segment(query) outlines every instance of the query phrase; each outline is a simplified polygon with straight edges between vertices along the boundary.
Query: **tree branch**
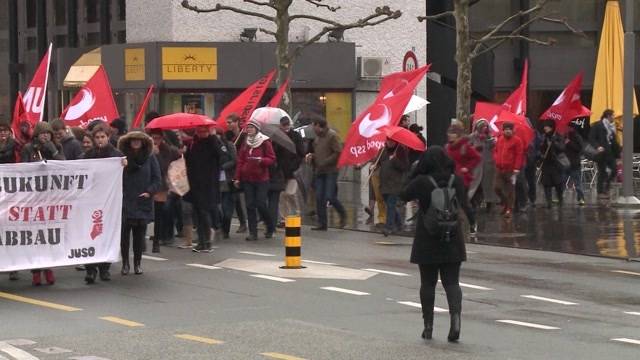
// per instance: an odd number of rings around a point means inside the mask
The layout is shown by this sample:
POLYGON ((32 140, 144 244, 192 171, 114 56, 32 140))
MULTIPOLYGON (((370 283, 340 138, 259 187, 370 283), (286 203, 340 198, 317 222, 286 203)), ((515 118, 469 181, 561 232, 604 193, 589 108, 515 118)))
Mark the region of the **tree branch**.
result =
POLYGON ((221 11, 225 10, 246 15, 261 18, 273 22, 277 20, 273 17, 271 17, 261 13, 250 11, 229 6, 222 5, 218 3, 214 8, 205 9, 201 9, 196 6, 190 4, 188 0, 183 0, 181 4, 185 8, 192 11, 199 13, 205 13, 221 11))
POLYGON ((320 22, 334 26, 341 26, 341 24, 335 21, 330 20, 311 15, 301 14, 297 14, 295 15, 291 15, 289 18, 290 22, 293 22, 294 20, 303 19, 312 20, 320 22))
POLYGON ((454 16, 454 11, 446 11, 435 15, 421 16, 417 17, 420 22, 422 22, 426 20, 434 20, 449 16, 454 16))
POLYGON ((276 32, 263 28, 258 28, 258 30, 266 34, 271 35, 275 37, 276 37, 276 32))
POLYGON ((574 26, 570 25, 566 18, 559 19, 559 18, 542 17, 538 20, 542 21, 555 23, 559 23, 563 25, 573 33, 576 34, 586 37, 586 34, 582 31, 573 27, 574 26))
POLYGON ((528 42, 536 44, 545 46, 549 46, 555 44, 556 40, 552 38, 550 38, 546 41, 538 39, 532 38, 522 35, 506 35, 502 36, 496 36, 492 37, 492 40, 497 40, 496 42, 479 51, 479 47, 475 48, 470 57, 472 59, 493 50, 501 45, 505 42, 512 39, 528 41, 528 42))
MULTIPOLYGON (((526 10, 522 10, 510 16, 504 20, 481 38, 476 40, 476 42, 480 43, 493 36, 499 32, 509 23, 517 18, 527 16, 531 14, 539 11, 543 9, 546 4, 548 0, 540 0, 537 5, 531 8, 526 10)), ((525 23, 530 25, 531 20, 525 23)), ((521 29, 524 26, 520 26, 521 29)))
POLYGON ((386 6, 376 8, 375 13, 349 24, 338 24, 333 26, 325 27, 314 36, 305 42, 296 47, 292 54, 291 59, 299 56, 302 50, 309 45, 318 41, 326 34, 335 30, 346 30, 356 28, 363 28, 369 26, 374 26, 393 19, 396 19, 402 16, 402 12, 398 10, 393 12, 388 6, 386 6))
POLYGON ((342 8, 339 6, 335 7, 325 4, 320 3, 324 0, 303 0, 318 7, 322 7, 327 9, 333 12, 335 12, 342 8))
POLYGON ((266 6, 276 9, 275 5, 272 4, 274 3, 268 2, 263 2, 255 0, 242 0, 245 2, 260 6, 266 6))

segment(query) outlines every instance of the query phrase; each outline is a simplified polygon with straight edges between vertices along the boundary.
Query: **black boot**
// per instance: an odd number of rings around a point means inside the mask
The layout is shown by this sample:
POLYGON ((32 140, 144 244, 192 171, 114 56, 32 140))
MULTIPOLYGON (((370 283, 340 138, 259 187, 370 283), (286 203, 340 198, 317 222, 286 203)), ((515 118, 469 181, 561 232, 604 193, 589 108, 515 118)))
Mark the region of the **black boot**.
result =
POLYGON ((152 244, 152 253, 160 253, 160 245, 158 240, 154 239, 154 240, 152 244))
POLYGON ((137 275, 143 274, 143 272, 141 268, 141 262, 139 259, 138 261, 134 261, 134 273, 137 275))
POLYGON ((110 281, 111 279, 111 277, 109 269, 105 268, 100 268, 99 275, 101 281, 110 281))
POLYGON ((450 331, 448 335, 448 341, 451 342, 457 342, 460 336, 461 320, 461 314, 459 313, 453 313, 449 315, 451 319, 450 331))
POLYGON ((430 315, 432 316, 426 316, 424 319, 424 329, 422 334, 422 338, 428 340, 432 339, 433 325, 433 314, 430 315))
POLYGON ((97 276, 97 269, 94 267, 87 267, 86 272, 85 280, 87 284, 94 284, 97 276))
POLYGON ((128 257, 127 259, 123 259, 123 261, 121 273, 124 276, 128 275, 130 270, 130 265, 128 257))

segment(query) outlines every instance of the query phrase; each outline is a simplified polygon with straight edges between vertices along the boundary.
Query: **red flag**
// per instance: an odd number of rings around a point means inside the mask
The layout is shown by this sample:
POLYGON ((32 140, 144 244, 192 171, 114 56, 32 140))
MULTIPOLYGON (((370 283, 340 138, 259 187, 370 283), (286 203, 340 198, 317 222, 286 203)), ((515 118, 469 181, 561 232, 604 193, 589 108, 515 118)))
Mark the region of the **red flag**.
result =
POLYGON ((85 127, 91 122, 95 120, 101 120, 109 123, 119 116, 107 75, 103 67, 101 65, 96 73, 87 82, 71 101, 68 106, 64 109, 60 117, 68 126, 80 126, 85 127))
POLYGON ((33 127, 30 123, 28 119, 26 110, 24 106, 23 98, 21 92, 19 92, 15 103, 12 121, 12 129, 14 136, 14 138, 20 147, 24 146, 27 143, 31 140, 32 133, 33 127), (25 128, 23 132, 21 129, 21 126, 25 128))
POLYGON ((154 88, 154 87, 153 83, 149 88, 146 95, 144 100, 135 118, 131 127, 131 129, 135 129, 140 128, 141 123, 142 119, 147 107, 154 88))
POLYGON ((275 95, 271 100, 267 106, 268 107, 279 107, 281 101, 283 96, 285 93, 289 83, 289 79, 287 79, 280 87, 275 95))
POLYGON ((567 130, 570 123, 573 119, 581 117, 587 117, 591 115, 591 111, 582 105, 580 97, 580 90, 582 82, 583 73, 579 73, 567 86, 554 102, 551 107, 544 112, 539 119, 551 119, 556 121, 556 128, 559 133, 564 134, 567 130))
POLYGON ((31 126, 33 128, 38 121, 41 121, 44 114, 44 108, 46 97, 48 77, 52 48, 52 44, 50 44, 49 49, 42 59, 37 69, 29 86, 22 99, 24 106, 26 119, 31 126))
POLYGON ((504 109, 503 106, 497 104, 485 102, 477 102, 473 118, 474 118, 474 122, 480 119, 485 119, 488 123, 490 131, 496 136, 501 135, 503 123, 510 122, 514 124, 514 134, 522 139, 525 149, 533 139, 535 135, 535 132, 525 117, 521 115, 517 115, 504 109))
POLYGON ((344 147, 338 162, 338 167, 362 164, 373 158, 384 145, 386 137, 384 133, 380 132, 379 128, 386 125, 397 125, 415 89, 428 70, 430 65, 412 71, 395 73, 383 78, 380 91, 375 101, 365 111, 360 114, 352 125, 346 138, 344 147))
POLYGON ((274 69, 262 78, 252 84, 240 94, 223 109, 216 120, 217 126, 226 131, 227 127, 226 118, 230 115, 234 113, 241 117, 240 123, 243 127, 250 117, 253 111, 258 105, 262 97, 266 91, 275 73, 274 69))
POLYGON ((510 111, 515 114, 525 116, 527 108, 527 90, 528 68, 528 60, 525 60, 523 73, 520 86, 512 93, 504 103, 503 106, 505 110, 510 111))

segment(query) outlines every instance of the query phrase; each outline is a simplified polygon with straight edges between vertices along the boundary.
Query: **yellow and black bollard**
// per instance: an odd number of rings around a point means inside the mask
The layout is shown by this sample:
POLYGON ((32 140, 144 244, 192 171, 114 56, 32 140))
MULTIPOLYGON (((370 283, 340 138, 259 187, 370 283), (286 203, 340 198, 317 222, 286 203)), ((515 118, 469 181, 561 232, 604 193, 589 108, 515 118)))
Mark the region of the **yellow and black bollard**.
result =
POLYGON ((285 266, 282 266, 283 269, 301 269, 306 267, 301 265, 301 216, 287 216, 285 223, 285 237, 284 241, 285 245, 285 266))

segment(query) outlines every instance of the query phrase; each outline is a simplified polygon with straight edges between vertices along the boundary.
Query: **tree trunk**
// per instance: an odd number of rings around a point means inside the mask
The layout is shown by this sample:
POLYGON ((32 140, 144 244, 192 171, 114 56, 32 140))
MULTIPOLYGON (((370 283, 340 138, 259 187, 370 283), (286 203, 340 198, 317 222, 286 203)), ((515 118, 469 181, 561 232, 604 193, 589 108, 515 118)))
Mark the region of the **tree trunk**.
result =
MULTIPOLYGON (((276 28, 276 40, 277 44, 276 49, 277 68, 276 81, 276 90, 290 77, 291 73, 292 58, 289 52, 289 36, 290 24, 289 13, 288 11, 291 4, 291 0, 287 0, 283 1, 279 1, 277 5, 276 28)), ((285 94, 282 99, 280 107, 288 113, 291 114, 291 96, 290 87, 288 87, 285 94)))
POLYGON ((456 53, 455 58, 457 65, 457 89, 456 94, 457 98, 456 113, 457 120, 462 121, 467 128, 470 123, 470 115, 471 97, 472 89, 471 85, 472 77, 472 60, 470 56, 471 47, 469 43, 469 24, 468 20, 469 8, 469 0, 454 0, 454 13, 456 24, 456 53))

